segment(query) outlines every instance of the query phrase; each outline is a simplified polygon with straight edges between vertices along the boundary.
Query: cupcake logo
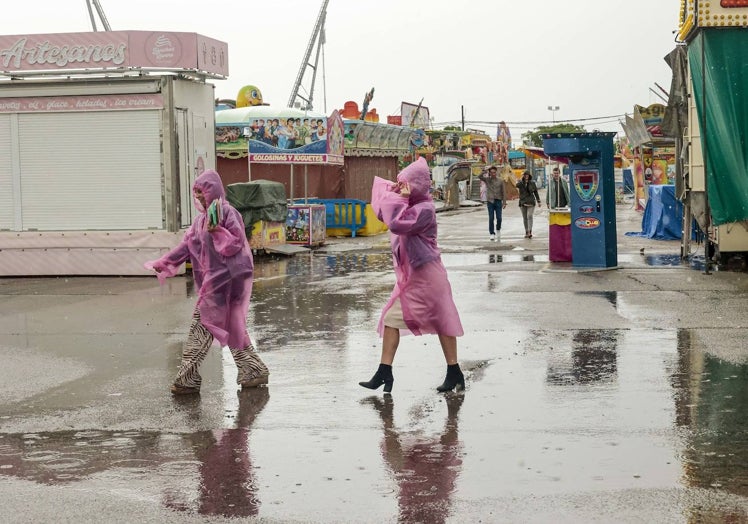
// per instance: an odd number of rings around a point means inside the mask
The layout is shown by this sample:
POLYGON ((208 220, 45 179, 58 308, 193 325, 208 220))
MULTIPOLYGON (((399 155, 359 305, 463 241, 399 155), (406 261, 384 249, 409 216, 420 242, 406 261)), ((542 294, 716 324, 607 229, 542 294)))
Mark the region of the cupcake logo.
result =
POLYGON ((167 35, 168 34, 155 34, 150 37, 146 43, 146 50, 150 60, 153 65, 172 65, 178 63, 181 56, 181 48, 178 41, 173 35, 167 35))

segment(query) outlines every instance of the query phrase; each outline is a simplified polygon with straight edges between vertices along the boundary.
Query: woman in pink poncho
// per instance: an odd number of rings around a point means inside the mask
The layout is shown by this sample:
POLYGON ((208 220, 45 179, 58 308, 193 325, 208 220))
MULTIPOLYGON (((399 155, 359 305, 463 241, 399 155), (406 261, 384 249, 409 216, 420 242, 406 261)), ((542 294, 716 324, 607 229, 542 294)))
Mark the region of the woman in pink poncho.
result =
POLYGON ((446 379, 436 390, 441 392, 465 388, 464 377, 457 361, 457 337, 463 335, 463 329, 452 296, 451 288, 437 245, 437 225, 434 205, 430 195, 431 183, 426 159, 421 158, 398 173, 397 184, 376 177, 372 192, 372 206, 377 215, 390 229, 396 283, 390 298, 384 307, 378 326, 378 332, 382 338, 381 364, 372 379, 359 385, 375 390, 384 383, 384 392, 391 392, 393 383, 392 365, 401 334, 437 334, 447 365, 446 379))
POLYGON ((178 246, 157 260, 147 262, 144 267, 155 270, 160 281, 175 274, 182 263, 191 260, 195 285, 198 290, 198 298, 180 367, 170 391, 174 394, 200 393, 201 379, 198 369, 214 339, 223 347, 228 346, 238 368, 237 383, 243 388, 259 386, 268 382, 269 371, 255 351, 247 331, 247 316, 253 281, 253 258, 247 242, 243 220, 239 212, 226 201, 224 188, 219 174, 210 169, 198 176, 193 185, 193 194, 196 207, 200 212, 178 246), (214 226, 209 223, 206 209, 215 200, 220 201, 219 223, 214 226))

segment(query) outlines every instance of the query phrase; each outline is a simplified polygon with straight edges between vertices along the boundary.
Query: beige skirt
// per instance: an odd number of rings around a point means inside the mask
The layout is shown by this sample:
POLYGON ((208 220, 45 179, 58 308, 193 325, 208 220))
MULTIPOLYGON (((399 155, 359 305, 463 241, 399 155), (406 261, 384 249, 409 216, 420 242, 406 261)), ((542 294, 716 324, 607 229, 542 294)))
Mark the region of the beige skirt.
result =
POLYGON ((398 297, 393 303, 389 309, 385 313, 383 320, 383 325, 397 329, 408 329, 408 328, 403 319, 402 306, 398 297))

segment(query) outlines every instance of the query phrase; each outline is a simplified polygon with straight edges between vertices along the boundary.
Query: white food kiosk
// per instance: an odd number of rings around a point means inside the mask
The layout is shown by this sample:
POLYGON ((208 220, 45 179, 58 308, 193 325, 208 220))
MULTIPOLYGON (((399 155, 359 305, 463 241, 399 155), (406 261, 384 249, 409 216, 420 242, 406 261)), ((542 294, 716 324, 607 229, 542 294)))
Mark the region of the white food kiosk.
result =
POLYGON ((228 77, 228 49, 225 43, 193 33, 134 31, 109 31, 103 32, 0 36, 0 276, 47 275, 147 275, 141 263, 157 257, 175 245, 194 216, 190 187, 198 173, 215 166, 214 119, 214 87, 205 80, 228 77))

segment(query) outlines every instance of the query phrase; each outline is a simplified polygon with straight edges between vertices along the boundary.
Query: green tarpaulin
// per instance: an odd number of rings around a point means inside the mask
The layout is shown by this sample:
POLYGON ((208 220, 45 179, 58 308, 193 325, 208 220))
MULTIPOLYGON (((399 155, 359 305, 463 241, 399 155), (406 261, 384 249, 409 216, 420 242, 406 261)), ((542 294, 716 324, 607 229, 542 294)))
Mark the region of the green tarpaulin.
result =
POLYGON ((266 180, 258 180, 252 182, 229 184, 226 188, 226 197, 229 203, 241 213, 244 221, 247 236, 251 237, 251 229, 254 224, 261 220, 272 222, 281 222, 285 223, 287 215, 287 203, 284 184, 266 180))
POLYGON ((701 125, 702 147, 706 167, 707 191, 714 224, 719 225, 748 219, 748 144, 746 137, 748 130, 748 30, 739 28, 702 29, 687 47, 698 118, 701 125))

